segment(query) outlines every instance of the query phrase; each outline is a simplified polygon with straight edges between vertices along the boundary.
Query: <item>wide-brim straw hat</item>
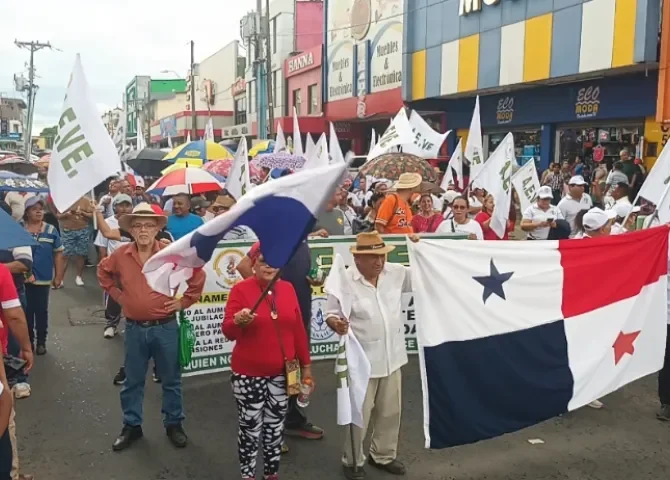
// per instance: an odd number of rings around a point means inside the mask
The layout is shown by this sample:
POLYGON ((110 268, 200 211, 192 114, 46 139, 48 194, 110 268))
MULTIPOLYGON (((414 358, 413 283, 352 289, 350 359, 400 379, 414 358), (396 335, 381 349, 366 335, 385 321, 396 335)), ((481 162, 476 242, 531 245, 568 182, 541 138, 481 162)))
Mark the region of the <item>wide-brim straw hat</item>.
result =
POLYGON ((160 229, 164 228, 167 223, 167 217, 164 215, 157 215, 149 203, 143 202, 135 206, 131 214, 125 214, 119 218, 119 227, 123 230, 128 231, 134 218, 152 218, 156 220, 159 228, 160 229))
POLYGON ((402 173, 392 187, 393 190, 402 190, 413 189, 420 186, 422 182, 422 176, 417 173, 402 173))
POLYGON ((212 206, 218 206, 226 208, 232 208, 232 206, 236 203, 235 199, 228 195, 219 195, 216 199, 212 204, 212 206))
POLYGON ((351 253, 357 255, 363 254, 366 255, 385 255, 394 250, 396 246, 392 245, 386 245, 385 243, 377 231, 370 232, 364 232, 357 235, 356 240, 356 245, 349 248, 351 253))

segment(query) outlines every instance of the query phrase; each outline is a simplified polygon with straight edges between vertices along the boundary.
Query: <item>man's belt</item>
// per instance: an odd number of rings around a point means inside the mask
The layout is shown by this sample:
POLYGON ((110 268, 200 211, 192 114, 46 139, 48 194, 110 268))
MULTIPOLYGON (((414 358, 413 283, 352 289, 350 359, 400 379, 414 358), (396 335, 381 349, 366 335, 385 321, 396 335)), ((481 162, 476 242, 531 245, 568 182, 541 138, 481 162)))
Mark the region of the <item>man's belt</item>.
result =
POLYGON ((131 322, 142 328, 146 328, 160 325, 168 323, 177 319, 174 315, 169 317, 166 317, 161 319, 151 320, 134 320, 129 318, 125 318, 127 322, 131 322))

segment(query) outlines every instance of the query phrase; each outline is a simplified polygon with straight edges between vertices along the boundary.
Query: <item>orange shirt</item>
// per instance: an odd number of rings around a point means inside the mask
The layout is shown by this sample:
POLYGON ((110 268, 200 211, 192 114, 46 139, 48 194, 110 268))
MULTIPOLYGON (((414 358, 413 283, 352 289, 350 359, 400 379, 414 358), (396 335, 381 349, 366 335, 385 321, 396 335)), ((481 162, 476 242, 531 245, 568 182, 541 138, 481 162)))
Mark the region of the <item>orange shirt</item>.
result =
POLYGON ((378 223, 385 227, 384 233, 393 234, 402 234, 413 233, 413 229, 411 225, 413 215, 409 204, 396 194, 391 194, 386 196, 377 213, 377 217, 375 223, 378 223))

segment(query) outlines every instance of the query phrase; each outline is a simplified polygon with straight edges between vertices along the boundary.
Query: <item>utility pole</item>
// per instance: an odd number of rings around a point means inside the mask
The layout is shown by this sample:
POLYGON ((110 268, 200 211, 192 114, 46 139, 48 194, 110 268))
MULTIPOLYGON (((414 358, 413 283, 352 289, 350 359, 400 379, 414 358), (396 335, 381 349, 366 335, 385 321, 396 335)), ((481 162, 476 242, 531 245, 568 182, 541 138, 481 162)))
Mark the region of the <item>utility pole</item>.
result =
POLYGON ((267 86, 268 119, 268 127, 269 137, 274 136, 274 115, 273 82, 272 59, 272 47, 271 49, 272 36, 270 32, 270 15, 269 0, 265 0, 266 11, 265 22, 266 46, 266 64, 267 86))
POLYGON ((263 52, 264 46, 263 37, 264 33, 263 8, 263 4, 262 0, 257 0, 256 5, 256 16, 254 22, 254 43, 255 57, 254 61, 255 71, 255 81, 256 91, 258 139, 268 139, 268 132, 266 110, 267 106, 266 97, 267 82, 264 86, 264 77, 265 63, 263 60, 263 52))
POLYGON ((36 41, 26 42, 15 40, 15 45, 30 51, 29 70, 29 82, 26 88, 28 97, 28 103, 27 126, 24 127, 24 155, 26 160, 30 161, 32 142, 32 127, 34 112, 35 99, 37 87, 34 83, 35 76, 34 67, 34 53, 45 48, 52 48, 49 42, 43 43, 36 41))
POLYGON ((195 71, 196 67, 195 60, 194 41, 190 41, 191 61, 191 83, 190 87, 191 93, 191 125, 192 129, 191 138, 193 142, 197 140, 196 109, 195 90, 195 71))

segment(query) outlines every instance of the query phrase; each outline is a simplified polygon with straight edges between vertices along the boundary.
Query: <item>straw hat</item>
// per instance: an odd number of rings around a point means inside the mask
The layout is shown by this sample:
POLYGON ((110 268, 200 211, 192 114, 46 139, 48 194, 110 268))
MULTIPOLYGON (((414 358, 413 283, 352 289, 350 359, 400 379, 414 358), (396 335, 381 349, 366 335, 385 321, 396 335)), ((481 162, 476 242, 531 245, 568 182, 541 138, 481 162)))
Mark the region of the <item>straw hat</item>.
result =
POLYGON ((152 218, 157 220, 159 230, 160 229, 164 228, 167 223, 167 217, 164 215, 157 215, 149 203, 143 202, 134 207, 132 213, 121 216, 119 220, 119 226, 122 230, 129 231, 132 220, 136 218, 152 218))
POLYGON ((212 206, 217 206, 226 208, 230 208, 236 203, 235 199, 228 195, 219 195, 216 199, 212 204, 212 206))
POLYGON ((422 181, 422 176, 417 173, 402 173, 397 181, 393 184, 393 190, 413 189, 421 185, 422 181))
POLYGON ((390 245, 386 245, 377 231, 370 232, 364 232, 357 235, 356 240, 356 245, 349 248, 351 253, 357 255, 361 254, 374 255, 385 255, 394 250, 396 246, 390 245))

